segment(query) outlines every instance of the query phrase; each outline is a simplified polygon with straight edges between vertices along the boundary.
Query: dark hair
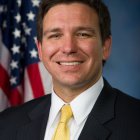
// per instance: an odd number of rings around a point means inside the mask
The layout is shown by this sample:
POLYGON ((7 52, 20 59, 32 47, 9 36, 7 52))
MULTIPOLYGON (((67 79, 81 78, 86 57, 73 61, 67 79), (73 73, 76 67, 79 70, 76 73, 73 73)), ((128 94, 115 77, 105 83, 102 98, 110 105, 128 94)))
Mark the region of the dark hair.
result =
POLYGON ((37 20, 37 38, 40 42, 42 41, 43 27, 42 28, 43 24, 43 19, 45 15, 48 11, 51 8, 56 5, 61 4, 70 4, 75 2, 82 3, 87 5, 96 11, 98 15, 99 19, 100 32, 103 44, 104 42, 111 34, 111 21, 109 12, 107 6, 100 0, 42 0, 41 4, 40 4, 37 20))

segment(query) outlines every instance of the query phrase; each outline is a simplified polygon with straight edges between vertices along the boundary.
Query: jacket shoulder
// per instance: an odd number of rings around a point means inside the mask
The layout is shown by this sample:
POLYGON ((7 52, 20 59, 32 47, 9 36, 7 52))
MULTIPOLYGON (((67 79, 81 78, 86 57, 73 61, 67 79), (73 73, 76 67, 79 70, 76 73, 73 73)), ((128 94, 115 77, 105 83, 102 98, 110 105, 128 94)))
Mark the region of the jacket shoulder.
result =
POLYGON ((132 128, 135 128, 134 130, 136 131, 136 127, 140 129, 140 100, 133 97, 117 89, 114 89, 114 90, 117 94, 117 95, 114 108, 115 112, 115 116, 114 116, 116 120, 116 122, 120 122, 117 124, 121 123, 120 125, 126 124, 123 126, 129 126, 126 128, 131 128, 132 131, 132 128), (133 127, 130 127, 131 126, 133 127))
POLYGON ((116 105, 118 101, 118 105, 120 105, 122 107, 126 108, 126 111, 128 108, 129 112, 132 108, 132 111, 135 107, 136 108, 138 109, 139 107, 138 113, 139 111, 140 113, 140 99, 135 98, 117 89, 114 89, 114 90, 117 94, 117 100, 116 105))
POLYGON ((6 109, 0 113, 0 124, 1 124, 7 121, 7 123, 10 122, 12 122, 12 120, 17 120, 15 119, 19 120, 19 118, 21 119, 26 117, 29 112, 30 112, 37 106, 42 102, 46 100, 46 104, 48 102, 50 102, 51 95, 49 94, 47 95, 45 95, 41 97, 34 99, 23 104, 15 107, 11 107, 6 109))

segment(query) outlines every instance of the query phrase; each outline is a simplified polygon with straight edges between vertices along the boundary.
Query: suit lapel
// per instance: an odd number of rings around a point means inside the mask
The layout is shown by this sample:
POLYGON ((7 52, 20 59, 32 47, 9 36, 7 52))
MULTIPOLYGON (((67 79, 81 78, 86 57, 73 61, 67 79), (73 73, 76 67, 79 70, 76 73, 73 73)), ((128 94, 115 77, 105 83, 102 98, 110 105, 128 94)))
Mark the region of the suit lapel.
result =
POLYGON ((103 89, 96 102, 96 103, 93 108, 90 114, 89 115, 85 125, 78 140, 106 140, 107 138, 111 133, 107 128, 105 128, 104 124, 110 121, 114 118, 114 107, 116 98, 116 94, 112 92, 114 91, 113 90, 107 82, 105 80, 105 84, 103 89))
POLYGON ((49 95, 45 100, 44 100, 28 114, 29 116, 30 121, 24 125, 20 128, 19 129, 17 133, 17 140, 43 140, 44 138, 45 130, 48 118, 50 108, 51 100, 49 95))

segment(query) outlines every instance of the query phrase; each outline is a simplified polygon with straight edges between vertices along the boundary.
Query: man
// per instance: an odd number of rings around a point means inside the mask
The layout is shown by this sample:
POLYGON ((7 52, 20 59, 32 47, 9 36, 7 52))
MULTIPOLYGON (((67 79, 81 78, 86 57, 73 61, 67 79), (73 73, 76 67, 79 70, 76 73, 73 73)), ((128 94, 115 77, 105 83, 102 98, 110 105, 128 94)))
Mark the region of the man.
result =
POLYGON ((51 75, 53 83, 52 94, 40 98, 29 102, 19 107, 8 109, 1 113, 0 118, 0 140, 76 140, 140 140, 140 101, 126 95, 120 91, 111 87, 102 76, 103 63, 108 59, 111 48, 111 40, 112 42, 110 27, 110 18, 108 10, 104 3, 99 0, 43 0, 40 6, 38 20, 38 42, 37 44, 39 56, 44 65, 51 75), (64 138, 65 133, 61 131, 57 132, 59 128, 59 122, 61 114, 61 109, 64 106, 71 106, 67 114, 72 110, 71 119, 70 117, 65 126, 67 128, 67 138, 64 138), (60 134, 61 132, 61 136, 57 136, 60 134))

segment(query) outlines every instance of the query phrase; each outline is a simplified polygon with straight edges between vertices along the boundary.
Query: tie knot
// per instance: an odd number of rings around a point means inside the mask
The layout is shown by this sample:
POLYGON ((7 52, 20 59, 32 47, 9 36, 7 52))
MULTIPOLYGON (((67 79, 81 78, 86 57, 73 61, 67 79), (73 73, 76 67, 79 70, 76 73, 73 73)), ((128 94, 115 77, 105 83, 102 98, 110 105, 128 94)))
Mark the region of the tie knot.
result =
POLYGON ((72 112, 70 105, 64 105, 61 109, 61 116, 60 121, 64 123, 68 121, 69 121, 70 117, 71 118, 73 113, 72 112))

